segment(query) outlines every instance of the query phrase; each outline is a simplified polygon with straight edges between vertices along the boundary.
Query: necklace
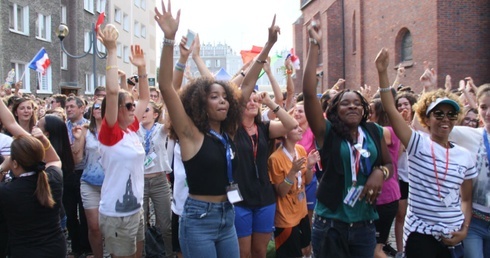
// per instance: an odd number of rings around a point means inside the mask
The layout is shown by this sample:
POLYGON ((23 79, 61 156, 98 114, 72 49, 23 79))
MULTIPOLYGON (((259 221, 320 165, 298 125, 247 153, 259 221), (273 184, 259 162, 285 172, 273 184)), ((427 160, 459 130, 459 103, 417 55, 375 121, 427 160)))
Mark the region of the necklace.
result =
POLYGON ((256 127, 255 123, 253 123, 249 126, 246 125, 242 123, 243 127, 245 128, 248 133, 254 132, 256 127))

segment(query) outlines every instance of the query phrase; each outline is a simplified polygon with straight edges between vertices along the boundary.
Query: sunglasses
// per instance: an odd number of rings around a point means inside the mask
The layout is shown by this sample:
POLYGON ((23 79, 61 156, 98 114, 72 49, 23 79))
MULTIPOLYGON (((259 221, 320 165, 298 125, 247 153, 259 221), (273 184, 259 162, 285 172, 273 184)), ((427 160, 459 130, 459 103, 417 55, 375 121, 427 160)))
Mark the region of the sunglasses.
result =
POLYGON ((100 109, 101 108, 101 104, 94 104, 94 105, 93 109, 96 110, 100 109))
POLYGON ((432 113, 435 119, 439 120, 443 120, 445 116, 446 117, 450 120, 453 121, 458 119, 458 112, 454 111, 449 111, 446 113, 440 110, 436 110, 432 112, 432 113))
POLYGON ((136 107, 136 104, 132 103, 126 103, 125 106, 128 111, 129 111, 136 107))

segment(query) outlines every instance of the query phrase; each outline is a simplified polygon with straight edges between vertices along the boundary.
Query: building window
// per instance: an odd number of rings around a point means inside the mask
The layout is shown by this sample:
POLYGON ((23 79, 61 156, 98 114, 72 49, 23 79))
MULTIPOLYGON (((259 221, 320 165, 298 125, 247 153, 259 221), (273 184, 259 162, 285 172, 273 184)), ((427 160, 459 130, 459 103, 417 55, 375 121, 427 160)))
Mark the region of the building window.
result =
POLYGON ((142 38, 146 38, 146 26, 142 24, 141 25, 141 36, 142 38))
POLYGON ((90 31, 86 31, 84 34, 84 52, 89 52, 90 49, 90 53, 93 53, 94 50, 91 47, 92 42, 91 41, 91 35, 90 31))
POLYGON ((121 23, 122 21, 122 13, 121 9, 120 9, 116 7, 115 6, 114 13, 114 18, 115 22, 121 23))
POLYGON ((140 26, 138 21, 135 21, 134 24, 134 36, 136 37, 140 37, 140 26))
POLYGON ((139 0, 134 0, 134 4, 136 7, 140 7, 141 1, 139 0))
POLYGON ((63 51, 62 49, 61 52, 61 56, 60 65, 61 69, 66 70, 67 70, 68 66, 67 68, 67 56, 63 51))
POLYGON ((216 62, 216 66, 214 67, 221 67, 221 62, 220 61, 222 60, 217 59, 216 62))
POLYGON ((106 6, 106 0, 97 0, 96 4, 97 12, 100 13, 105 12, 106 6))
POLYGON ((141 8, 141 9, 146 10, 146 0, 141 0, 141 6, 140 4, 141 8))
POLYGON ((124 46, 123 49, 123 60, 125 63, 129 63, 129 48, 128 46, 124 46))
POLYGON ((125 14, 123 14, 123 28, 125 31, 129 31, 130 30, 129 15, 125 14))
POLYGON ((104 75, 98 75, 97 79, 98 85, 99 86, 105 86, 106 80, 106 76, 104 75))
POLYGON ((38 93, 42 92, 43 93, 52 93, 52 70, 50 65, 43 76, 41 73, 37 73, 38 81, 38 93))
POLYGON ((106 49, 104 45, 103 45, 101 41, 97 40, 97 49, 99 53, 106 53, 106 49))
POLYGON ((63 5, 61 5, 60 21, 61 23, 66 24, 67 24, 67 7, 63 5))
POLYGON ((401 45, 401 60, 402 62, 407 61, 412 61, 413 57, 412 56, 412 39, 411 34, 409 30, 407 30, 403 36, 402 38, 401 45))
POLYGON ((211 60, 207 60, 205 61, 206 67, 210 68, 208 67, 211 67, 211 60))
POLYGON ((51 41, 51 16, 45 16, 42 14, 38 14, 38 16, 36 22, 36 29, 37 27, 36 37, 39 39, 48 40, 46 41, 51 41))
POLYGON ((119 42, 117 42, 117 57, 121 58, 123 53, 123 48, 121 43, 119 42))
POLYGON ((93 94, 94 90, 94 75, 91 73, 86 73, 85 76, 85 86, 86 84, 85 94, 93 94))
POLYGON ((12 64, 11 62, 11 69, 15 69, 16 73, 14 79, 14 83, 19 81, 22 75, 23 74, 24 74, 24 78, 22 80, 23 83, 22 86, 23 93, 30 92, 30 71, 26 63, 17 63, 13 62, 12 64))
POLYGON ((352 22, 352 48, 353 54, 356 54, 357 39, 356 36, 356 21, 355 10, 353 15, 352 22))
POLYGON ((94 0, 84 0, 84 9, 89 12, 92 13, 94 13, 94 0))
POLYGON ((9 29, 14 32, 17 32, 22 34, 29 35, 29 11, 28 6, 22 6, 15 3, 11 3, 9 7, 9 29))

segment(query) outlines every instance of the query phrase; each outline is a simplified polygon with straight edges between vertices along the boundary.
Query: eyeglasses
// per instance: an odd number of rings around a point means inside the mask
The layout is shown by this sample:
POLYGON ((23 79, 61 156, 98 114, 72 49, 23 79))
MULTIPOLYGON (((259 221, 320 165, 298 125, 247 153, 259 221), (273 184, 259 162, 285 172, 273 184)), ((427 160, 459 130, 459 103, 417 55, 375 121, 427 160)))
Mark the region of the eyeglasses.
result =
POLYGON ((440 110, 436 110, 432 112, 432 113, 435 119, 439 120, 443 120, 446 116, 448 119, 453 121, 458 119, 458 112, 454 111, 449 111, 446 113, 440 110))
POLYGON ((464 120, 466 123, 471 123, 478 124, 479 122, 479 120, 477 119, 472 119, 468 117, 465 117, 464 120))
POLYGON ((136 107, 136 104, 132 103, 126 103, 125 106, 128 111, 129 111, 136 107))
POLYGON ((100 109, 101 108, 101 104, 94 104, 94 105, 93 109, 96 110, 100 109))
POLYGON ((145 112, 149 112, 150 110, 151 109, 147 107, 145 110, 145 112))

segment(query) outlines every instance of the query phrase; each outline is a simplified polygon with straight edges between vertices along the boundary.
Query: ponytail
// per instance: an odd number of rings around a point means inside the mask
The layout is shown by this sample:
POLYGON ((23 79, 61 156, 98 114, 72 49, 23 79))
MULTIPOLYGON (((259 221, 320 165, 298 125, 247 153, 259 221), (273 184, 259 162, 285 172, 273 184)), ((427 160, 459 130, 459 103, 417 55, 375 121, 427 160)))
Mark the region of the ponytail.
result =
POLYGON ((54 199, 52 197, 51 190, 50 186, 48 182, 48 177, 44 170, 40 170, 37 174, 38 174, 37 186, 35 192, 34 192, 37 198, 41 205, 46 207, 53 208, 53 207, 55 203, 54 199))

